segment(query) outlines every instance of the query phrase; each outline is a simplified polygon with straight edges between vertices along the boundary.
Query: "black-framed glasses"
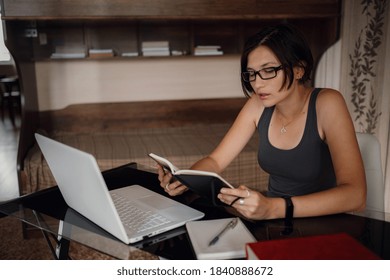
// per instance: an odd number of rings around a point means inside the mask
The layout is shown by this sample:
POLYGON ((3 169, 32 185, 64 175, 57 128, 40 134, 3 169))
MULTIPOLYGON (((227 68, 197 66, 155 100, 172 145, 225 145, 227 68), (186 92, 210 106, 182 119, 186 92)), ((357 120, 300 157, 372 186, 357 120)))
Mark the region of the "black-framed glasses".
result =
POLYGON ((242 79, 246 82, 252 82, 256 80, 256 75, 257 75, 263 80, 268 80, 276 77, 279 70, 283 69, 283 65, 279 65, 281 66, 273 67, 268 67, 261 69, 257 71, 253 70, 246 71, 241 73, 242 79))

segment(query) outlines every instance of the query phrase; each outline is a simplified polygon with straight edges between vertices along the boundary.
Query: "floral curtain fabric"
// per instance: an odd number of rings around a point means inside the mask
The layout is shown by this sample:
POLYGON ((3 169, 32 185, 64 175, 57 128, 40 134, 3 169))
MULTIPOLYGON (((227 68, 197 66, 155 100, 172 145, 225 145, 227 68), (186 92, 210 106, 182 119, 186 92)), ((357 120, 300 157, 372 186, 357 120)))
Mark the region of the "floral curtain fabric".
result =
POLYGON ((356 131, 375 134, 381 143, 382 157, 385 185, 385 206, 386 212, 390 212, 390 146, 389 139, 390 117, 390 28, 390 0, 344 0, 343 5, 343 10, 341 34, 341 63, 340 90, 344 95, 354 122, 356 131))

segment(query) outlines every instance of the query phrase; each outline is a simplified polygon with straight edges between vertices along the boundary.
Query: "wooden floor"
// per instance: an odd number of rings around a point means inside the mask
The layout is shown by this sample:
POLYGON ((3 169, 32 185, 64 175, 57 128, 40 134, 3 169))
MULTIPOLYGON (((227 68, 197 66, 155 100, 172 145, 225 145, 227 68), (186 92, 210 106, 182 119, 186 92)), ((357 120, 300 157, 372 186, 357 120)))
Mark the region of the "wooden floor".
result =
POLYGON ((17 146, 19 134, 20 120, 17 118, 15 128, 11 123, 6 114, 3 122, 0 117, 0 201, 7 200, 18 196, 18 184, 16 172, 16 164, 17 146))

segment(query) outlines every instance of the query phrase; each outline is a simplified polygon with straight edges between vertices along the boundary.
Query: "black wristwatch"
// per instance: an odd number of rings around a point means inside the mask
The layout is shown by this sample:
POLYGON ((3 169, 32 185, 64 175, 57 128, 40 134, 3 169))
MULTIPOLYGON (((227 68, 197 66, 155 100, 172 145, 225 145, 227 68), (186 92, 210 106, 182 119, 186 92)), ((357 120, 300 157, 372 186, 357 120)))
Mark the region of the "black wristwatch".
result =
POLYGON ((286 196, 282 198, 285 200, 286 207, 285 214, 285 229, 283 232, 283 234, 287 235, 292 233, 293 229, 293 222, 294 206, 290 196, 286 196))

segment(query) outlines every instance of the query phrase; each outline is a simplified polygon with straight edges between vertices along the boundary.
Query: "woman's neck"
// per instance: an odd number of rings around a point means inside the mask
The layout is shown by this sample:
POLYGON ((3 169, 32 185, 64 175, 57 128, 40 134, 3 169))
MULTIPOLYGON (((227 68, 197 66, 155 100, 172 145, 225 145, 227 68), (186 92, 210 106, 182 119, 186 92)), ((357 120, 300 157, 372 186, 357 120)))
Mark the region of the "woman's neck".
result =
POLYGON ((290 93, 288 97, 284 100, 276 105, 275 108, 280 118, 281 118, 287 122, 292 120, 306 110, 309 97, 312 91, 312 88, 301 86, 300 85, 297 89, 290 93))

